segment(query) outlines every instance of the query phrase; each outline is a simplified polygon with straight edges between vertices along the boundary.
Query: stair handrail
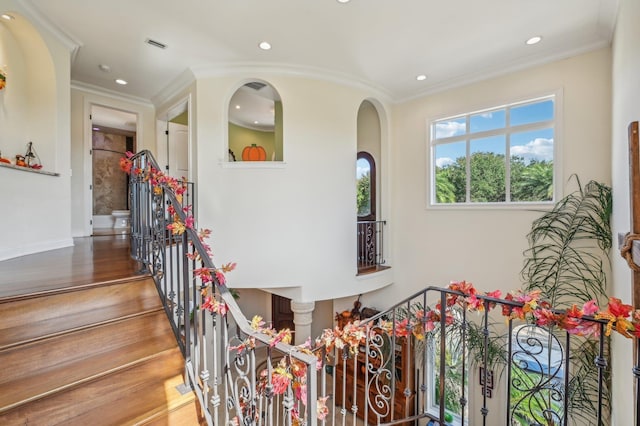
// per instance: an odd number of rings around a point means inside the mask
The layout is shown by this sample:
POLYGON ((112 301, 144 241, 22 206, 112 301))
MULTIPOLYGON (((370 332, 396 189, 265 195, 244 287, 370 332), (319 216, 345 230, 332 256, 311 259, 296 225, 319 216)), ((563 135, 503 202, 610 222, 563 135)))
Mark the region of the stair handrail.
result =
MULTIPOLYGON (((313 426, 317 424, 317 418, 315 417, 317 401, 317 356, 299 350, 301 348, 279 341, 274 341, 272 337, 251 327, 250 322, 243 313, 226 284, 221 283, 216 275, 212 274, 212 283, 227 307, 227 311, 230 312, 241 332, 265 345, 301 362, 307 366, 306 372, 307 387, 306 406, 308 415, 307 424, 313 426)), ((211 271, 218 270, 196 230, 195 222, 194 226, 185 226, 183 237, 191 243, 200 256, 199 260, 203 266, 211 271)), ((129 160, 134 164, 138 162, 143 164, 142 170, 148 168, 160 173, 160 167, 151 152, 147 150, 142 150, 130 156, 129 160)), ((159 185, 172 204, 177 206, 182 204, 178 198, 173 188, 164 181, 159 181, 155 184, 159 185)), ((175 209, 175 213, 183 224, 187 222, 187 214, 181 209, 175 209)), ((131 203, 132 218, 135 214, 135 203, 131 203)), ((200 401, 203 407, 207 407, 207 401, 200 401)), ((185 309, 185 318, 190 314, 185 309)), ((133 180, 136 173, 130 173, 133 180)), ((189 323, 188 318, 185 324, 189 323)))

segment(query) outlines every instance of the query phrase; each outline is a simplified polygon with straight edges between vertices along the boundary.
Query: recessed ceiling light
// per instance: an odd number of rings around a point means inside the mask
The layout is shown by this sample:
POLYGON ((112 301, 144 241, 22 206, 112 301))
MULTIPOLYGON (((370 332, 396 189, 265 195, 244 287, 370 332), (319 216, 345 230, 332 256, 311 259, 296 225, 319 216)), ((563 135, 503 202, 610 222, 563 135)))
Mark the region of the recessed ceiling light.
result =
POLYGON ((126 80, 122 79, 116 79, 115 81, 117 84, 124 85, 128 84, 128 82, 126 80))
POLYGON ((239 105, 235 105, 235 109, 239 109, 242 107, 239 105))
POLYGON ((255 120, 257 121, 254 121, 254 124, 259 124, 259 121, 255 120))
POLYGON ((7 20, 11 20, 16 19, 11 15, 7 14, 4 14, 0 15, 3 19, 7 20))
POLYGON ((337 3, 344 3, 342 4, 347 3, 351 0, 336 0, 339 2, 337 3))
POLYGON ((110 72, 111 70, 109 66, 105 64, 99 64, 98 67, 101 71, 106 72, 110 72))
POLYGON ((263 50, 270 50, 272 46, 271 45, 271 44, 265 41, 264 41, 259 44, 259 48, 263 50))
POLYGON ((540 36, 535 36, 530 38, 526 41, 527 46, 528 45, 533 45, 539 43, 542 39, 542 37, 540 36))
POLYGON ((99 127, 93 127, 92 130, 97 131, 101 130, 100 129, 99 127))
POLYGON ((416 76, 416 80, 421 81, 422 81, 426 80, 427 76, 425 74, 421 74, 421 75, 416 76))

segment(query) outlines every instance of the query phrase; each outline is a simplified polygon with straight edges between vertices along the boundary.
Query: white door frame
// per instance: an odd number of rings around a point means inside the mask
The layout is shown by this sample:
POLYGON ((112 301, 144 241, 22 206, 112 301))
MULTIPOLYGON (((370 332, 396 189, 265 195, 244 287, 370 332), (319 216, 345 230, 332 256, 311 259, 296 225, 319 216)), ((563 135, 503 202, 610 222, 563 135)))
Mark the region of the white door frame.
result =
MULTIPOLYGON (((168 124, 172 119, 186 111, 188 119, 187 124, 187 139, 188 149, 187 147, 188 175, 186 177, 189 181, 193 181, 193 161, 192 126, 191 95, 189 94, 175 103, 162 114, 158 114, 156 122, 157 128, 159 122, 163 122, 166 126, 162 129, 162 134, 158 133, 158 160, 163 171, 166 172, 165 166, 169 164, 170 160, 168 157, 169 149, 168 145, 170 142, 165 131, 168 131, 168 124), (161 162, 160 157, 164 157, 161 162)), ((160 132, 159 127, 157 132, 160 132)))
POLYGON ((84 210, 84 219, 83 232, 85 236, 91 236, 93 232, 93 227, 92 223, 93 217, 93 193, 91 188, 93 177, 92 157, 91 153, 92 147, 92 122, 91 115, 93 107, 96 106, 126 112, 136 115, 136 149, 140 146, 143 139, 141 121, 142 111, 134 108, 124 108, 114 105, 107 101, 99 101, 85 96, 83 111, 84 117, 84 142, 83 146, 84 150, 83 156, 84 174, 83 202, 84 210))

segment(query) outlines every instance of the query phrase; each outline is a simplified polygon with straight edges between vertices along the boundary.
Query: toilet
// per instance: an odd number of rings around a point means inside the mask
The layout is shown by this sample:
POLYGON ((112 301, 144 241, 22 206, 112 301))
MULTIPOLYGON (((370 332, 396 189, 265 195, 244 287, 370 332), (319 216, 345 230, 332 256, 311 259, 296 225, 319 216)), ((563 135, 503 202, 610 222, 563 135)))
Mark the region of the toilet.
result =
POLYGON ((130 223, 130 210, 114 210, 111 215, 115 218, 113 228, 116 229, 128 230, 130 223))

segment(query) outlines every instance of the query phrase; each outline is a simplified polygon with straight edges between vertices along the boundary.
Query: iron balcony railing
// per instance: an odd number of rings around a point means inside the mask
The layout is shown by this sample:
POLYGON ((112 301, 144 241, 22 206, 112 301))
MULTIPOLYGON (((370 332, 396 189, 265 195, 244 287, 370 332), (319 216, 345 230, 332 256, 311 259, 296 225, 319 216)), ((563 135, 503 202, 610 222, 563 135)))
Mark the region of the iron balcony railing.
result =
POLYGON ((384 251, 384 227, 387 221, 357 221, 357 237, 358 253, 357 262, 359 271, 364 271, 377 268, 385 264, 384 251))
POLYGON ((221 282, 207 247, 193 226, 185 226, 183 232, 174 233, 167 228, 177 221, 183 225, 189 223, 190 210, 184 197, 179 196, 167 182, 158 178, 160 169, 150 152, 144 150, 130 158, 131 214, 131 254, 155 280, 167 314, 185 358, 185 372, 187 384, 197 395, 208 423, 230 425, 238 424, 291 425, 300 419, 309 425, 316 425, 316 357, 288 344, 280 342, 250 326, 250 321, 244 316, 228 288, 221 282), (271 374, 277 367, 277 363, 284 357, 306 366, 306 383, 310 392, 297 399, 292 383, 276 392, 271 374), (197 269, 210 271, 213 285, 207 299, 202 293, 209 287, 195 279, 197 269), (217 310, 201 309, 205 304, 218 306, 217 310))
MULTIPOLYGON (((186 382, 195 391, 209 425, 358 425, 362 424, 409 425, 530 425, 609 424, 611 396, 609 337, 605 331, 617 326, 616 320, 600 319, 583 312, 569 314, 548 308, 538 309, 531 301, 484 296, 462 285, 446 288, 428 287, 384 311, 363 319, 365 312, 354 312, 355 322, 341 321, 337 328, 325 330, 313 346, 313 352, 275 340, 243 315, 229 290, 215 273, 212 287, 198 279, 196 271, 217 271, 206 246, 192 225, 177 233, 167 231, 178 220, 185 225, 189 220, 189 209, 169 185, 150 176, 149 170, 159 169, 148 151, 132 157, 132 255, 154 277, 174 331, 185 356, 186 382), (200 309, 215 304, 219 309, 200 309)), ((640 387, 640 361, 631 371, 640 387)), ((640 426, 636 394, 636 426, 640 426)))
MULTIPOLYGON (((342 342, 357 340, 355 344, 332 348, 324 354, 330 365, 321 380, 321 394, 333 396, 330 424, 350 424, 357 419, 364 424, 443 425, 505 425, 509 426, 594 424, 610 425, 611 391, 611 355, 606 331, 613 323, 577 312, 573 315, 550 309, 534 309, 532 304, 513 299, 508 300, 462 292, 458 290, 428 287, 385 311, 340 329, 342 342)), ((640 358, 631 372, 640 387, 640 358)), ((638 395, 636 395, 636 426, 640 425, 638 395)))

